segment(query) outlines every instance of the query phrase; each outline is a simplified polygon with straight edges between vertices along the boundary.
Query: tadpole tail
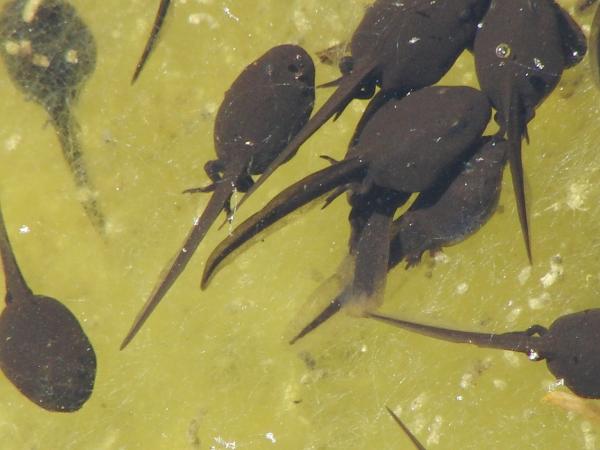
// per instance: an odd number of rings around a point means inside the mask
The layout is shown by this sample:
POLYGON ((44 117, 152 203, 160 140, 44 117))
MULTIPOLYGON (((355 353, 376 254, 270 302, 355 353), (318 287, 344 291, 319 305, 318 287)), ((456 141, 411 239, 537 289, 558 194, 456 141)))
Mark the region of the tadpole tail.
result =
POLYGON ((540 338, 529 335, 527 332, 513 332, 498 334, 462 331, 438 327, 406 321, 375 313, 367 313, 368 317, 387 323, 394 326, 426 336, 454 343, 470 344, 485 348, 499 349, 518 352, 528 354, 535 349, 540 341, 540 338))
POLYGON ((393 212, 387 213, 374 211, 369 217, 358 238, 355 249, 355 260, 352 287, 352 293, 350 301, 359 305, 361 315, 365 311, 371 310, 380 305, 383 299, 388 269, 392 232, 391 227, 393 219, 393 212))
POLYGON ((231 253, 260 232, 292 212, 333 189, 354 179, 361 177, 365 169, 365 163, 358 159, 354 158, 339 162, 310 175, 290 186, 277 195, 261 210, 250 217, 240 225, 212 251, 206 262, 200 288, 205 289, 211 276, 222 261, 231 253))
POLYGON ((311 118, 305 126, 292 139, 254 183, 237 204, 237 209, 267 180, 278 167, 294 155, 298 150, 324 123, 343 109, 353 97, 354 92, 364 80, 376 67, 369 65, 353 72, 342 79, 339 86, 323 105, 311 118))
POLYGON ((345 302, 344 298, 349 293, 345 290, 331 301, 324 310, 320 313, 293 338, 289 342, 290 346, 294 344, 300 339, 304 337, 308 334, 313 331, 338 312, 339 312, 345 302))
POLYGON ((361 315, 366 310, 371 309, 371 303, 379 303, 385 288, 385 282, 388 269, 388 259, 390 247, 391 228, 392 216, 373 211, 362 230, 355 249, 351 256, 354 260, 353 264, 352 283, 333 299, 327 307, 314 319, 299 332, 290 342, 291 345, 314 330, 335 314, 348 303, 364 303, 359 306, 361 315))
POLYGON ((11 246, 5 224, 1 206, 0 208, 0 256, 2 260, 3 270, 5 274, 5 279, 6 299, 7 303, 17 299, 25 299, 33 295, 33 294, 22 274, 11 246))
POLYGON ((90 180, 84 160, 80 142, 78 136, 78 131, 76 122, 67 105, 63 105, 49 112, 51 121, 54 127, 62 149, 64 158, 69 166, 75 182, 76 187, 79 191, 80 201, 86 214, 94 227, 103 235, 105 231, 105 220, 102 212, 95 197, 95 190, 90 180))
POLYGON ((160 0, 160 2, 152 28, 148 39, 142 54, 137 64, 131 80, 131 84, 134 84, 138 78, 146 62, 156 43, 161 28, 170 5, 170 0, 160 0))
POLYGON ((520 100, 516 89, 511 89, 510 102, 507 109, 505 109, 507 116, 507 138, 509 146, 508 157, 516 200, 516 205, 528 259, 530 264, 532 264, 532 257, 529 227, 526 204, 524 181, 524 175, 522 161, 522 142, 525 125, 520 100))
MULTIPOLYGON (((181 248, 175 257, 163 273, 156 287, 136 317, 129 331, 125 337, 120 347, 121 351, 129 344, 184 270, 210 227, 224 208, 230 198, 234 188, 232 182, 224 181, 217 186, 201 216, 197 218, 193 226, 189 232, 181 248)), ((224 180, 232 179, 225 175, 224 180)))
POLYGON ((398 424, 418 450, 425 450, 425 448, 419 441, 416 437, 409 429, 400 419, 390 408, 386 406, 388 412, 397 424, 398 424))

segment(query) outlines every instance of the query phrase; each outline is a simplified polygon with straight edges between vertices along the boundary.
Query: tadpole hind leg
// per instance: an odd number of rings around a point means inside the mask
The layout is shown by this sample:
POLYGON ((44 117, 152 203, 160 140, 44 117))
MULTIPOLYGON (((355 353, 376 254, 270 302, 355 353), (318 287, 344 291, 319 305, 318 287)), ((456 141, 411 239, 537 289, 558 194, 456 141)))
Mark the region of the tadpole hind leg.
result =
POLYGON ((212 182, 210 185, 187 189, 181 192, 183 193, 207 193, 214 192, 217 186, 223 179, 222 175, 224 167, 220 160, 210 160, 204 164, 204 168, 205 172, 209 178, 212 182))
POLYGON ((541 337, 545 335, 548 331, 548 329, 547 328, 540 325, 534 325, 530 327, 524 332, 529 336, 533 336, 537 335, 541 337))
POLYGON ((90 180, 84 160, 80 142, 78 136, 78 128, 76 122, 69 109, 66 104, 49 111, 50 118, 59 140, 63 153, 64 158, 68 165, 73 176, 75 184, 80 193, 80 201, 86 214, 95 228, 103 235, 105 231, 105 219, 101 210, 95 197, 96 193, 94 188, 90 180))

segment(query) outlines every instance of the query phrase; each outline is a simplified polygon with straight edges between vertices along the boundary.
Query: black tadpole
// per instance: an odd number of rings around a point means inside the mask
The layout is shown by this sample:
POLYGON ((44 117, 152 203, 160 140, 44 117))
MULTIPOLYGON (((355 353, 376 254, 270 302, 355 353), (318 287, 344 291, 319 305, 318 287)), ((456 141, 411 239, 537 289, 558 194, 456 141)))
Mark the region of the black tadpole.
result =
POLYGON ((511 148, 508 157, 516 199, 517 209, 528 258, 531 264, 532 258, 525 194, 523 165, 521 154, 522 140, 527 138, 527 124, 534 118, 536 109, 558 84, 564 70, 577 64, 584 58, 587 46, 584 34, 568 13, 553 0, 540 0, 525 2, 521 0, 493 0, 481 23, 474 42, 475 65, 481 89, 487 94, 498 112, 496 119, 500 126, 499 136, 506 136, 511 148))
POLYGON ((204 169, 213 183, 207 187, 188 190, 188 192, 213 192, 204 211, 196 220, 179 251, 161 276, 155 288, 137 316, 121 345, 121 350, 127 346, 184 270, 211 226, 222 211, 230 213, 230 198, 235 191, 245 191, 252 183, 252 175, 260 174, 308 120, 312 111, 314 100, 314 66, 311 58, 302 48, 292 45, 281 45, 271 49, 247 67, 238 77, 227 92, 217 114, 214 130, 214 144, 218 159, 207 162, 204 169))
POLYGON ((131 80, 131 84, 135 83, 146 63, 148 58, 153 50, 158 38, 162 26, 171 2, 170 0, 160 0, 159 7, 149 36, 142 54, 137 64, 131 80))
POLYGON ((38 1, 17 0, 6 4, 0 16, 0 38, 2 42, 2 56, 9 74, 14 84, 30 99, 34 100, 46 109, 60 142, 64 157, 72 173, 76 187, 83 192, 82 206, 94 226, 100 231, 104 232, 104 218, 95 198, 95 192, 86 169, 79 139, 79 130, 71 110, 86 80, 95 69, 96 57, 96 45, 91 32, 70 4, 62 0, 46 0, 38 1))
POLYGON ((587 398, 600 398, 600 353, 598 346, 600 339, 600 309, 591 309, 562 316, 555 320, 548 329, 538 325, 534 325, 525 331, 503 333, 499 334, 462 331, 415 323, 375 313, 368 314, 368 316, 395 326, 427 336, 451 342, 471 344, 481 347, 499 349, 524 353, 533 361, 546 360, 549 371, 558 379, 564 379, 565 385, 577 395, 587 398))
POLYGON ((0 316, 0 367, 6 376, 17 389, 30 400, 44 409, 59 412, 72 412, 80 409, 92 394, 96 372, 96 357, 92 346, 76 318, 62 303, 55 299, 33 293, 27 284, 20 270, 10 244, 0 207, 0 250, 6 282, 6 305, 0 316))

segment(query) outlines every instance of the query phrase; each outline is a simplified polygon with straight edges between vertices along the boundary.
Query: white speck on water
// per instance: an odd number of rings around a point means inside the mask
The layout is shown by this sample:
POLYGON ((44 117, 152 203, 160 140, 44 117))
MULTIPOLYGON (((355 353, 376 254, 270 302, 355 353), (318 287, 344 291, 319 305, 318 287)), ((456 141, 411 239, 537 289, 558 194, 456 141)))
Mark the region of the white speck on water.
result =
POLYGON ((235 450, 237 446, 236 441, 227 441, 220 436, 218 436, 212 439, 216 442, 215 443, 220 447, 212 446, 211 445, 211 450, 217 450, 217 448, 222 448, 230 450, 235 450))
POLYGON ((550 260, 550 271, 540 278, 541 283, 544 288, 547 288, 554 284, 557 280, 563 276, 564 272, 564 267, 562 263, 562 259, 560 255, 554 255, 550 260))
POLYGON ((420 41, 422 39, 419 37, 413 37, 407 41, 411 44, 414 44, 420 41))
POLYGON ((563 377, 558 379, 550 380, 545 380, 543 383, 543 388, 549 392, 553 392, 559 389, 565 385, 563 377))
POLYGON ((542 61, 538 58, 534 58, 534 64, 537 69, 542 70, 543 70, 545 66, 542 61))
POLYGON ((465 282, 461 283, 456 287, 456 293, 460 295, 465 294, 469 289, 469 285, 465 282))
POLYGON ((411 411, 415 411, 421 409, 426 401, 426 395, 425 393, 421 393, 412 401, 410 407, 411 411))
POLYGON ((312 23, 310 19, 302 10, 296 9, 294 12, 294 19, 293 21, 298 31, 305 33, 309 32, 312 28, 312 23))
POLYGON ((466 389, 467 389, 472 386, 473 380, 473 374, 471 373, 466 373, 462 375, 460 383, 459 383, 461 388, 466 389))
POLYGON ((507 351, 503 351, 503 356, 510 366, 515 367, 519 367, 521 364, 520 360, 517 354, 514 352, 506 350, 507 351))
POLYGON ((538 297, 533 297, 529 299, 528 300, 528 305, 530 309, 535 310, 539 310, 543 309, 550 303, 551 297, 549 293, 548 292, 544 292, 538 297))
POLYGON ((531 266, 525 266, 520 272, 518 276, 518 280, 520 285, 524 285, 528 280, 531 276, 532 268, 531 266))
POLYGON ((274 443, 278 442, 277 441, 273 433, 272 432, 268 432, 265 434, 265 438, 271 442, 274 443))
POLYGON ((583 207, 588 197, 589 191, 589 184, 585 183, 574 183, 569 186, 566 203, 568 207, 572 210, 579 211, 585 211, 589 210, 589 207, 583 207))
POLYGON ((456 398, 457 401, 461 401, 465 398, 461 395, 457 395, 456 398))
POLYGON ((584 444, 586 450, 596 450, 596 436, 591 425, 588 421, 581 422, 581 430, 584 436, 584 444))
POLYGON ((429 446, 438 445, 440 441, 440 431, 442 424, 443 420, 442 416, 438 415, 434 417, 433 424, 429 427, 431 431, 426 441, 428 447, 429 446))
POLYGON ((505 390, 507 387, 507 382, 504 380, 498 379, 494 379, 493 382, 494 387, 499 390, 505 390))
POLYGON ((6 139, 4 144, 7 151, 14 151, 18 146, 22 139, 22 136, 19 134, 13 134, 6 139))
POLYGON ((522 312, 523 309, 520 307, 515 307, 510 310, 506 317, 507 322, 515 322, 522 312))
POLYGON ((238 17, 232 13, 229 7, 226 7, 223 9, 227 17, 236 21, 237 22, 241 21, 240 20, 239 17, 238 17))
POLYGON ((27 225, 22 225, 19 229, 19 233, 22 234, 26 234, 30 232, 31 231, 29 226, 27 225))
POLYGON ((449 262, 450 260, 450 258, 444 253, 440 251, 441 252, 436 252, 432 259, 433 259, 436 264, 445 264, 449 262))
POLYGON ((528 359, 532 361, 538 361, 540 358, 540 356, 538 352, 532 349, 532 350, 529 351, 528 355, 528 359))
POLYGON ((212 15, 204 13, 193 13, 188 16, 188 23, 195 25, 199 25, 203 23, 207 24, 210 29, 215 29, 219 27, 219 23, 212 15))

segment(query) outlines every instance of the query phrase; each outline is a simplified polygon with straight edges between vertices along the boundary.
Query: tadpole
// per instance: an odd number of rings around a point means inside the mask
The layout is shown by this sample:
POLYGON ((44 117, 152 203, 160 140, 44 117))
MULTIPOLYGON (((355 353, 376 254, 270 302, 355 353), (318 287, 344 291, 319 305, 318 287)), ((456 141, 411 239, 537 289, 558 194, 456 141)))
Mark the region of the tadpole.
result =
POLYGON ((253 183, 252 176, 262 172, 309 119, 314 104, 314 64, 309 55, 300 47, 293 45, 280 45, 272 48, 245 68, 226 93, 217 114, 214 129, 214 145, 218 158, 205 163, 205 171, 213 183, 205 187, 190 189, 185 192, 208 192, 212 195, 203 213, 196 220, 178 253, 161 276, 155 288, 137 316, 121 345, 122 350, 130 342, 185 268, 211 226, 221 212, 230 213, 230 199, 235 191, 246 191, 253 183))
POLYGON ((523 168, 521 154, 522 138, 528 140, 527 125, 535 115, 535 110, 557 85, 564 70, 577 64, 583 59, 587 48, 585 36, 572 17, 553 0, 493 0, 481 23, 474 42, 474 52, 477 76, 482 89, 489 97, 497 113, 496 119, 500 127, 499 136, 506 136, 511 148, 508 157, 516 199, 517 209, 528 258, 531 263, 532 259, 525 195, 523 168))
POLYGON ((89 29, 77 13, 74 7, 62 0, 16 0, 6 4, 0 16, 0 27, 1 53, 11 79, 17 88, 24 93, 26 97, 40 104, 47 112, 58 137, 65 159, 71 170, 76 186, 83 195, 82 206, 94 226, 100 231, 104 232, 104 218, 95 198, 96 194, 88 175, 79 139, 79 127, 72 113, 72 108, 86 80, 94 71, 96 60, 96 47, 94 39, 89 29))
POLYGON ((30 400, 46 410, 60 412, 72 412, 80 409, 89 398, 93 390, 96 372, 96 357, 92 345, 76 318, 67 307, 54 298, 34 294, 29 287, 20 270, 13 252, 0 207, 0 251, 6 283, 5 307, 0 316, 0 367, 6 376, 17 389, 30 400))

